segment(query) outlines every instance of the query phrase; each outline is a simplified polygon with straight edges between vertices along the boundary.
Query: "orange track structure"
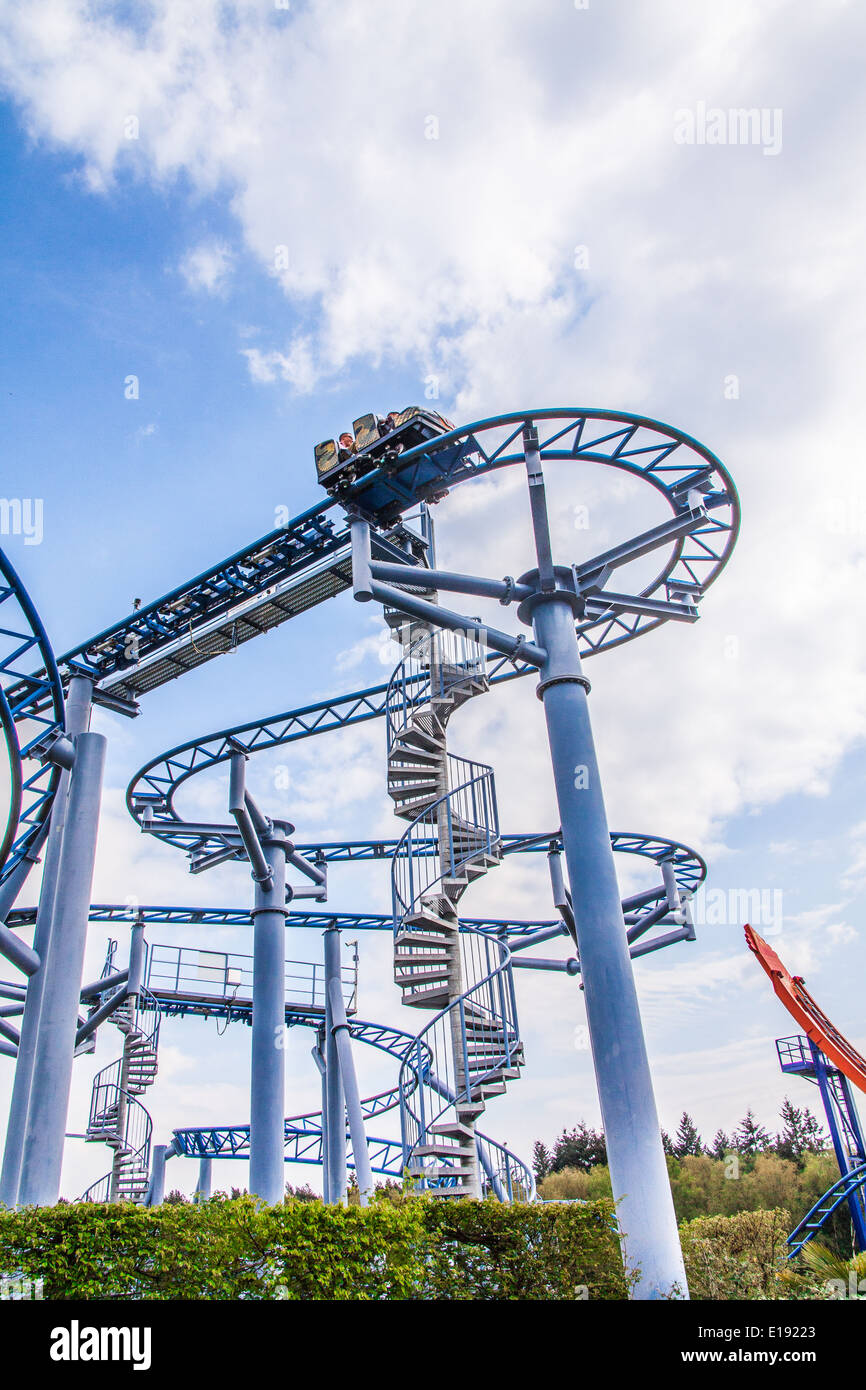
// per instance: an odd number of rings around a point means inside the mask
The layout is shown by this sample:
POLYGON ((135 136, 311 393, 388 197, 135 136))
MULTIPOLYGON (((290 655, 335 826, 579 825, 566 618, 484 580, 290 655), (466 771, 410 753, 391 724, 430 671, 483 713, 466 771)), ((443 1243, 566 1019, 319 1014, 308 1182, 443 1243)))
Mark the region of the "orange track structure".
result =
POLYGON ((829 1060, 861 1090, 866 1091, 866 1061, 838 1031, 822 1011, 805 988, 803 978, 791 975, 775 952, 748 923, 745 927, 746 941, 772 982, 775 993, 795 1020, 829 1060))

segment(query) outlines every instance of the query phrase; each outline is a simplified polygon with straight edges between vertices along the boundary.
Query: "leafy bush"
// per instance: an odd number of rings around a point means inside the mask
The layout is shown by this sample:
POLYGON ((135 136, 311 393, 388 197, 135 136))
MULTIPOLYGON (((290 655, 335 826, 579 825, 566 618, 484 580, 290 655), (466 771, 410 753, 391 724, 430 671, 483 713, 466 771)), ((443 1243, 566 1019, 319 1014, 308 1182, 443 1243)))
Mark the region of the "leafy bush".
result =
POLYGON ((219 1195, 199 1204, 168 1204, 150 1210, 130 1204, 59 1206, 0 1213, 0 1270, 43 1280, 46 1299, 231 1300, 235 1299, 360 1300, 618 1299, 627 1296, 613 1224, 613 1205, 609 1200, 573 1205, 503 1205, 490 1201, 449 1203, 421 1197, 398 1197, 391 1193, 364 1209, 293 1200, 269 1208, 244 1195, 234 1200, 219 1195))
POLYGON ((790 1227, 790 1215, 785 1209, 740 1212, 736 1215, 701 1217, 681 1225, 680 1233, 691 1297, 695 1299, 755 1299, 784 1296, 778 1285, 778 1275, 784 1265, 787 1252, 785 1243, 790 1227))

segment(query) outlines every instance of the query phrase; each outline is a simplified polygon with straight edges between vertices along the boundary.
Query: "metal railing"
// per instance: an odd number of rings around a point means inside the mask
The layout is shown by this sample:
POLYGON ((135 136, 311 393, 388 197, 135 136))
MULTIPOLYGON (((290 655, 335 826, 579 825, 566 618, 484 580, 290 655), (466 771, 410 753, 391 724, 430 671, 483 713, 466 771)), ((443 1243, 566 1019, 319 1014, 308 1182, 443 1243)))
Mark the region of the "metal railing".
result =
POLYGON ((433 699, 448 694, 451 688, 473 678, 481 680, 486 676, 487 664, 486 651, 472 634, 457 631, 439 630, 425 632, 411 644, 409 650, 392 674, 386 694, 386 711, 389 748, 433 699))
MULTIPOLYGON (((233 1003, 251 1001, 253 993, 253 956, 245 954, 154 944, 149 948, 146 978, 148 989, 156 993, 233 1003)), ((325 980, 323 963, 287 960, 285 964, 286 1003, 325 1009, 325 980)), ((342 966, 343 993, 347 1013, 355 1013, 357 990, 357 961, 342 966)))
MULTIPOLYGON (((431 1126, 447 1119, 457 1119, 460 1105, 470 1103, 486 1081, 498 1080, 503 1072, 517 1067, 522 1057, 510 952, 505 944, 479 931, 464 927, 462 934, 464 946, 463 963, 465 989, 462 996, 436 1014, 416 1038, 404 1059, 399 1074, 402 1134, 405 1159, 408 1165, 415 1150, 429 1141, 431 1126)), ((422 1186, 449 1186, 449 1177, 423 1178, 422 1186)), ((512 1155, 510 1160, 521 1167, 521 1161, 512 1155)))
POLYGON ((493 772, 489 766, 449 754, 447 760, 448 774, 452 787, 413 820, 399 841, 392 858, 392 906, 396 933, 407 915, 420 904, 422 898, 433 895, 445 878, 459 878, 466 864, 484 854, 494 856, 501 841, 493 772), (439 844, 439 855, 429 855, 431 838, 439 844), (453 785, 454 778, 465 778, 453 785))

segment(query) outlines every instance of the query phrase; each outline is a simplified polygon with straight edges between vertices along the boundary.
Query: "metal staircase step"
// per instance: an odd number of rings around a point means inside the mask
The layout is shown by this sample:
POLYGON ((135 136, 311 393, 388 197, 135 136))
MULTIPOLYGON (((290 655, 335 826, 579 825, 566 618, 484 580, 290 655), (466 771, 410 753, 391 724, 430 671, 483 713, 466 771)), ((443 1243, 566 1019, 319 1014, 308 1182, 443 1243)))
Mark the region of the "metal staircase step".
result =
POLYGON ((455 1103, 455 1108, 459 1117, 464 1115, 468 1121, 472 1122, 476 1117, 484 1112, 486 1107, 482 1100, 478 1099, 470 1101, 459 1101, 455 1103))
POLYGON ((417 970, 411 974, 407 973, 402 974, 395 970, 395 982, 404 987, 422 985, 448 979, 450 973, 448 968, 442 967, 435 967, 428 971, 417 970))
POLYGON ((403 994, 402 1003, 409 1007, 420 1008, 438 1011, 447 1005, 449 1001, 448 990, 439 988, 423 991, 409 990, 403 994))
POLYGON ((451 1138, 471 1140, 474 1144, 474 1132, 471 1126, 458 1120, 449 1120, 432 1123, 429 1127, 429 1133, 451 1138))
POLYGON ((451 958, 449 954, 429 952, 424 954, 416 953, 401 953, 394 954, 394 966, 404 966, 450 964, 451 958))
MULTIPOLYGON (((425 1143, 414 1148, 410 1160, 410 1172, 414 1158, 439 1157, 451 1158, 464 1162, 472 1162, 474 1157, 474 1149, 466 1150, 459 1147, 433 1143, 425 1143)), ((432 1169, 425 1169, 429 1173, 432 1169)))
POLYGON ((395 939, 395 946, 400 948, 416 946, 423 947, 434 947, 443 948, 448 945, 451 938, 440 931, 436 932, 432 930, 426 933, 416 929, 415 931, 401 932, 395 939))

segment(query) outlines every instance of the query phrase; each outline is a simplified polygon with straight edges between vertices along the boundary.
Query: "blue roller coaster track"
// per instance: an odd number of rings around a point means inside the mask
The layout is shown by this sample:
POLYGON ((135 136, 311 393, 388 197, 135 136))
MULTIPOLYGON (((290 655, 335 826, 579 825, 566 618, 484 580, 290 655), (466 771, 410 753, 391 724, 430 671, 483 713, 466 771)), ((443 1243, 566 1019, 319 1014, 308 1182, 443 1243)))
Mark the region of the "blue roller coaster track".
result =
MULTIPOLYGON (((327 1042, 342 1079, 354 1162, 361 1168, 401 1175, 442 1196, 532 1196, 528 1167, 476 1127, 489 1102, 519 1080, 526 1061, 518 1018, 515 971, 536 968, 584 975, 591 1030, 605 1027, 633 986, 621 962, 695 936, 688 902, 707 872, 700 855, 673 839, 617 832, 591 837, 604 882, 606 920, 624 923, 617 988, 600 1007, 588 969, 601 935, 580 937, 590 875, 579 872, 574 812, 557 783, 563 827, 529 834, 502 830, 492 767, 449 749, 450 721, 465 703, 546 666, 537 691, 545 706, 555 766, 556 708, 587 695, 578 660, 612 649, 669 622, 694 623, 700 602, 731 556, 740 523, 733 480, 717 457, 691 436, 650 418, 610 411, 563 408, 497 415, 379 458, 361 478, 347 473, 334 495, 54 660, 36 616, 10 570, 2 574, 26 621, 10 628, 0 708, 13 767, 13 813, 2 880, 10 878, 39 844, 61 773, 56 759, 15 781, 15 756, 45 755, 63 729, 63 681, 96 703, 133 717, 143 695, 345 591, 381 603, 403 651, 389 682, 212 733, 163 752, 134 775, 127 793, 127 806, 143 832, 189 855, 191 872, 249 858, 257 887, 252 909, 183 907, 92 905, 83 921, 131 922, 130 966, 85 988, 74 1042, 79 1051, 108 1017, 124 1034, 123 1053, 111 1075, 97 1078, 90 1129, 116 1150, 113 1171, 94 1190, 142 1198, 146 1158, 150 1158, 149 1198, 159 1190, 150 1130, 137 1094, 154 1080, 159 1016, 196 1012, 194 999, 164 998, 139 977, 144 924, 247 925, 272 942, 284 915, 331 938, 341 927, 392 932, 394 976, 404 1005, 430 1015, 417 1033, 382 1032, 397 1066, 396 1085, 353 1108, 350 1041, 371 1042, 377 1026, 348 1018, 332 980, 324 1002, 327 1042), (289 839, 293 828, 267 818, 244 788, 243 765, 252 754, 379 718, 385 720, 387 788, 403 826, 399 837, 302 844, 289 839), (458 484, 526 465, 539 569, 501 582, 435 570, 429 508, 458 484), (634 538, 571 566, 552 566, 541 470, 546 463, 604 466, 650 485, 670 516, 634 538), (463 894, 513 854, 546 854, 556 915, 529 921, 463 916, 463 894), (391 865, 392 914, 323 913, 329 864, 372 860, 391 865), (176 793, 193 775, 224 765, 230 769, 229 823, 185 821, 175 806, 176 793), (503 633, 438 605, 438 593, 448 589, 497 599, 536 631, 532 640, 503 633), (662 882, 618 902, 607 840, 612 848, 656 865, 662 882), (534 614, 545 602, 570 615, 573 671, 541 639, 534 614), (399 1110, 402 1136, 361 1143, 352 1122, 399 1110), (285 909, 271 891, 280 855, 308 880, 288 889, 285 909), (571 960, 544 960, 531 948, 559 937, 575 944, 571 960), (638 560, 651 578, 612 586, 638 560), (421 534, 403 519, 421 505, 421 534), (303 897, 316 899, 315 911, 298 908, 303 897)), ((653 1203, 644 1209, 648 1289, 680 1278, 661 1181, 652 1180, 653 1203)), ((650 1134, 654 1107, 639 1020, 622 1012, 621 1053, 640 1074, 641 1113, 624 1126, 610 1117, 610 1141, 631 1161, 630 1125, 650 1134)), ((249 1126, 175 1130, 172 1151, 212 1158, 254 1150, 249 1126)), ((324 1110, 284 1120, 283 1148, 301 1161, 333 1163, 324 1110)), ((20 1191, 54 1191, 60 1174, 54 1157, 20 1191)), ((35 909, 14 909, 10 892, 4 914, 7 930, 32 924, 35 909)), ((322 1030, 322 1014, 289 1007, 286 1021, 322 1030)), ((252 1073, 274 1072, 260 1042, 252 1073)), ((599 1090, 611 1096, 610 1081, 599 1072, 599 1090)))

